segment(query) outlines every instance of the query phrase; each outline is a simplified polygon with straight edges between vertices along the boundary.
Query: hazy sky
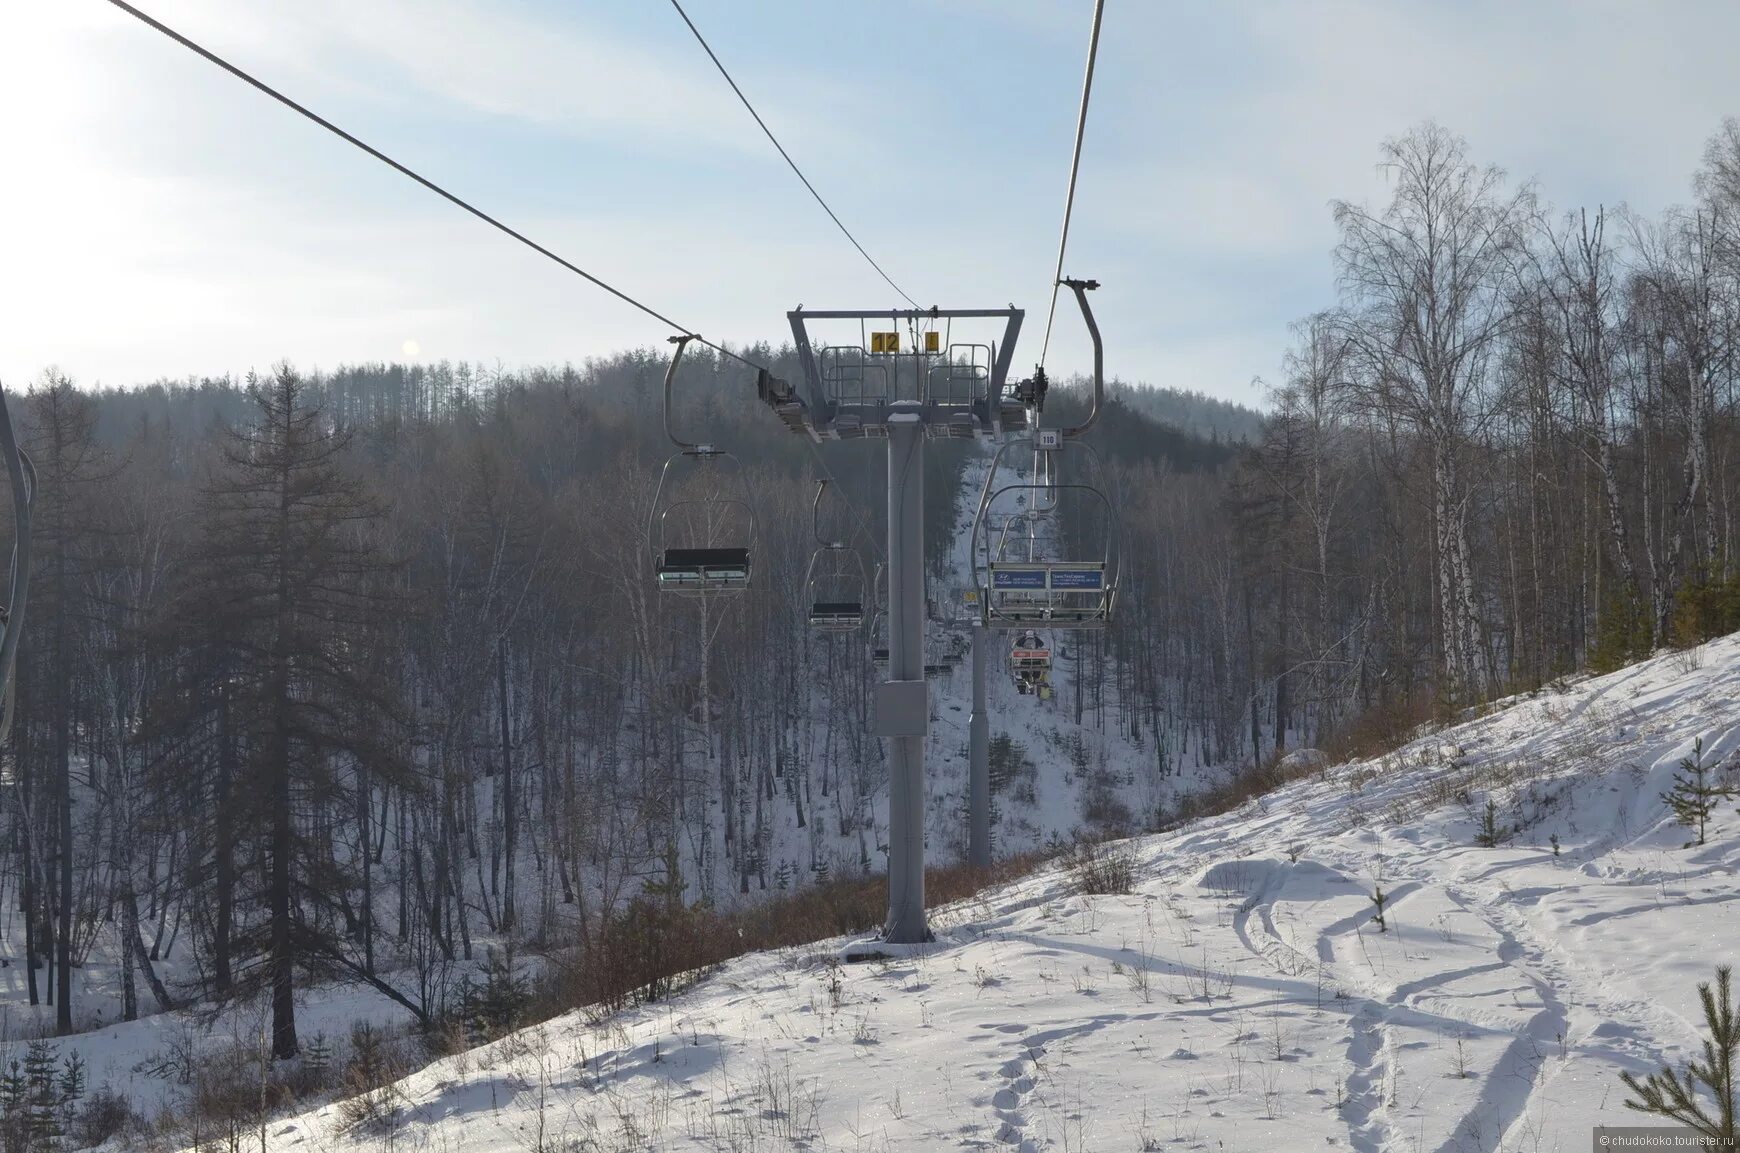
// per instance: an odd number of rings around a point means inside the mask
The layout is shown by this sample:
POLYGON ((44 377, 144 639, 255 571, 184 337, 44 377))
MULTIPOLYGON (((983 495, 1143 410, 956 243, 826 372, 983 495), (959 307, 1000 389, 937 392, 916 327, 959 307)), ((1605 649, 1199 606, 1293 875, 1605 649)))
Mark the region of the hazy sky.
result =
MULTIPOLYGON (((1381 199, 1377 144, 1429 116, 1467 137, 1477 158, 1532 180, 1560 207, 1624 200, 1649 213, 1684 199, 1704 142, 1724 115, 1740 113, 1740 2, 1298 0, 1209 4, 1109 0, 1067 273, 1095 277, 1109 373, 1251 401, 1253 377, 1275 373, 1292 319, 1334 300, 1330 198, 1381 199)), ((0 378, 17 388, 53 364, 87 384, 242 371, 286 357, 305 367, 406 357, 554 363, 661 339, 667 331, 279 107, 100 0, 0 0, 0 378)), ((603 277, 715 340, 783 339, 787 307, 880 307, 897 303, 782 165, 664 0, 142 0, 139 5, 603 277)), ((687 0, 686 7, 783 141, 872 253, 921 302, 968 308, 1016 303, 1030 312, 1017 366, 1036 360, 1055 251, 1091 3, 1086 0, 687 0)), ((1051 360, 1063 372, 1086 366, 1078 317, 1061 309, 1051 360)))

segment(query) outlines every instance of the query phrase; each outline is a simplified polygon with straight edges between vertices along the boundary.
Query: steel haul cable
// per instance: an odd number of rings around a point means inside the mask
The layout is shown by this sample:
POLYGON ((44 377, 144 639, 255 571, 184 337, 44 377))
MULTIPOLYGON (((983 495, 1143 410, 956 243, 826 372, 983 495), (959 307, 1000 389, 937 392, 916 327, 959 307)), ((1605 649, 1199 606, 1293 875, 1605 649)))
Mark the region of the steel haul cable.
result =
POLYGON ((750 367, 765 371, 766 367, 703 337, 571 262, 367 143, 124 0, 107 0, 113 5, 193 52, 479 219, 650 317, 720 353, 750 367))
MULTIPOLYGON (((650 317, 722 355, 761 371, 771 371, 764 365, 705 338, 561 256, 325 118, 125 0, 107 0, 111 4, 179 44, 487 224, 650 317)), ((851 236, 768 131, 768 137, 850 240, 851 236)), ((805 442, 826 477, 835 478, 816 447, 805 438, 805 442)), ((860 527, 869 521, 868 514, 857 508, 860 527)), ((761 120, 739 91, 739 96, 759 124, 761 120)), ((860 251, 879 273, 883 272, 859 245, 860 251)), ((873 546, 880 553, 873 533, 869 536, 873 546)), ((898 286, 883 273, 883 277, 899 292, 898 286)), ((835 481, 843 496, 849 491, 835 481)), ((857 506, 848 495, 848 503, 857 506)))
POLYGON ((804 174, 771 131, 690 18, 678 0, 671 0, 674 8, 740 101, 797 177, 852 245, 891 288, 916 309, 920 307, 882 268, 869 254, 843 223, 804 174))
POLYGON ((1042 368, 1047 356, 1065 255, 1080 163, 1105 0, 1096 0, 1075 138, 1058 254, 1045 334, 1039 363, 1042 368))

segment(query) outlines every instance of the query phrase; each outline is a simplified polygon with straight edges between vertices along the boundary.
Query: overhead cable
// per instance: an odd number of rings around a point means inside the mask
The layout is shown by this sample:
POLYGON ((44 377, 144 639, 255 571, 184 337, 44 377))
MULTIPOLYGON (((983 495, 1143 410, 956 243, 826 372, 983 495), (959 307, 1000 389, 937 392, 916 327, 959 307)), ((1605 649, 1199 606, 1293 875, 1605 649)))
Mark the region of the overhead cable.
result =
POLYGON ((679 0, 671 0, 675 9, 743 105, 803 185, 853 246, 890 287, 915 309, 921 307, 888 274, 869 254, 831 208, 774 135, 683 8, 679 0))
POLYGON ((703 337, 593 274, 583 269, 391 157, 124 0, 108 0, 113 5, 193 52, 479 219, 650 317, 727 357, 754 368, 765 370, 764 366, 703 337))
POLYGON ((1077 124, 1060 240, 1045 335, 1039 364, 1043 367, 1047 356, 1065 255, 1077 183, 1104 6, 1104 0, 1096 0, 1092 21, 1088 53, 1077 124))

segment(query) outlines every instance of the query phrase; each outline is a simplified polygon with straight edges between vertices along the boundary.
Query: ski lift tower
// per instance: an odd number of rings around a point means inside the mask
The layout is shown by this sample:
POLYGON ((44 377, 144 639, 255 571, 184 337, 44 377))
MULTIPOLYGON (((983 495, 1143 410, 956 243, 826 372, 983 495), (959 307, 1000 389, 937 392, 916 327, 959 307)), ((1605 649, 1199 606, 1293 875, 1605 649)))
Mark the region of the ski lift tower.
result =
POLYGON ((929 710, 925 671, 924 463, 926 442, 933 438, 993 438, 1028 427, 1028 406, 1004 388, 1024 313, 1018 309, 813 311, 799 307, 788 314, 804 378, 801 392, 765 374, 758 385, 761 396, 793 431, 822 440, 882 439, 887 443, 887 517, 888 661, 886 677, 876 685, 873 729, 889 742, 891 764, 888 861, 889 911, 880 939, 889 944, 915 944, 933 939, 924 914, 924 748, 929 710))

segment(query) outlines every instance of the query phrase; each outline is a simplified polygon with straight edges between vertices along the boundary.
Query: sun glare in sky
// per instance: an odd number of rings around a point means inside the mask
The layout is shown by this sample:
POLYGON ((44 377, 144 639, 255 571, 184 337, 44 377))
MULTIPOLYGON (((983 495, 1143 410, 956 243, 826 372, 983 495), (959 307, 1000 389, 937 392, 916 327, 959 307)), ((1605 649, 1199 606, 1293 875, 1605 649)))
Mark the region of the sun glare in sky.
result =
POLYGON ((414 339, 406 339, 401 346, 402 355, 407 359, 414 359, 419 356, 421 351, 419 342, 414 339))

